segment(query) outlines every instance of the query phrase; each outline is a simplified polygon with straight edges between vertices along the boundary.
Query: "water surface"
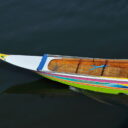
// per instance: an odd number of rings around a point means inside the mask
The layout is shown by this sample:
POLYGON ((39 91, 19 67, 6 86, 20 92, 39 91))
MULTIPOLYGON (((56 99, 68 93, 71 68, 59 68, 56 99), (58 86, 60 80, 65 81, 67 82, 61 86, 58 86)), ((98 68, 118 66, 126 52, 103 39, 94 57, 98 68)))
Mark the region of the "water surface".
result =
MULTIPOLYGON (((0 52, 10 54, 38 55, 42 55, 45 53, 65 55, 108 58, 128 58, 127 52, 128 42, 128 19, 127 15, 128 11, 127 1, 123 0, 94 0, 96 1, 82 0, 77 1, 75 0, 67 0, 63 1, 55 0, 56 1, 48 0, 26 0, 0 0, 0 52)), ((60 127, 58 128, 72 127, 76 128, 80 127, 99 128, 127 128, 128 124, 127 123, 128 119, 127 112, 127 100, 122 102, 123 97, 120 101, 112 98, 111 105, 94 100, 95 95, 91 93, 91 98, 85 95, 74 93, 62 84, 58 84, 55 82, 50 82, 49 80, 43 79, 39 76, 29 71, 22 69, 0 62, 0 91, 4 92, 8 90, 8 93, 1 93, 0 98, 0 127, 3 128, 26 128, 30 127, 32 128, 36 127, 41 128, 60 127), (58 86, 62 86, 63 87, 58 90, 58 86)), ((106 100, 110 102, 111 97, 105 96, 102 100, 106 100)))

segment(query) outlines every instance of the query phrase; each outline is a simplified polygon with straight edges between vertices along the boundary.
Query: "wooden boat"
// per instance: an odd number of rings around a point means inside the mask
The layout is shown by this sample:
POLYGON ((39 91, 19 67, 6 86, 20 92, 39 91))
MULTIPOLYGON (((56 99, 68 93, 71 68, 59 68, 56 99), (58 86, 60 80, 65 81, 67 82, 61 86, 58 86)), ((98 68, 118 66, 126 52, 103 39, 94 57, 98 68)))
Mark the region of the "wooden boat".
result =
POLYGON ((99 92, 114 94, 120 94, 118 93, 128 94, 128 60, 126 59, 101 59, 97 58, 77 57, 68 56, 56 55, 45 54, 42 56, 34 56, 16 55, 12 55, 0 54, 0 59, 4 61, 20 67, 28 69, 33 71, 42 76, 55 81, 75 87, 88 90, 99 92))

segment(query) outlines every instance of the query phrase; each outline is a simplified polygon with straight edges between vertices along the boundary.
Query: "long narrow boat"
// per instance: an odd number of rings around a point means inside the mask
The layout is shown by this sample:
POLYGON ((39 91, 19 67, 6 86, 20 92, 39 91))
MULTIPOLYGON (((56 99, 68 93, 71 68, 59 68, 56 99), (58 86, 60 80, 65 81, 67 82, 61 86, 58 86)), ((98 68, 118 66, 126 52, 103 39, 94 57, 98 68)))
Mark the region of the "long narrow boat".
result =
POLYGON ((16 55, 12 55, 0 54, 0 59, 4 61, 20 67, 28 69, 33 71, 42 76, 55 81, 75 87, 88 90, 99 92, 114 94, 120 94, 118 93, 128 94, 128 59, 101 59, 97 58, 77 57, 68 56, 56 55, 45 54, 42 56, 34 56, 16 55))

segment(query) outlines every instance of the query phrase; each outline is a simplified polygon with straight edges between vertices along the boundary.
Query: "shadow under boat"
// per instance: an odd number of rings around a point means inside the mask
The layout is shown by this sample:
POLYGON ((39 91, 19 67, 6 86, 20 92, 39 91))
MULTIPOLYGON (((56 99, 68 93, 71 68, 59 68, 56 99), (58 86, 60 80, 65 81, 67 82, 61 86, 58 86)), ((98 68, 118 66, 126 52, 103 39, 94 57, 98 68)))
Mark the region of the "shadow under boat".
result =
POLYGON ((44 78, 44 79, 39 80, 29 83, 20 85, 16 85, 9 88, 3 91, 2 94, 32 94, 39 95, 43 97, 44 96, 73 96, 78 95, 78 94, 69 89, 69 87, 57 82, 49 81, 49 80, 44 78))
POLYGON ((95 92, 87 90, 80 89, 73 87, 69 87, 71 86, 64 85, 60 83, 52 81, 48 81, 50 80, 44 78, 44 79, 39 80, 34 82, 29 83, 20 85, 16 85, 9 88, 2 92, 2 94, 33 94, 40 95, 42 97, 52 96, 50 97, 59 96, 88 96, 88 97, 97 101, 101 103, 107 104, 110 105, 115 105, 122 106, 122 105, 127 107, 128 105, 128 95, 121 94, 115 95, 111 94, 107 94, 103 93, 95 92))
POLYGON ((128 95, 122 94, 118 94, 118 95, 103 93, 90 91, 88 90, 78 89, 80 93, 89 97, 101 103, 107 104, 110 105, 114 105, 123 107, 125 107, 123 106, 128 107, 128 95))

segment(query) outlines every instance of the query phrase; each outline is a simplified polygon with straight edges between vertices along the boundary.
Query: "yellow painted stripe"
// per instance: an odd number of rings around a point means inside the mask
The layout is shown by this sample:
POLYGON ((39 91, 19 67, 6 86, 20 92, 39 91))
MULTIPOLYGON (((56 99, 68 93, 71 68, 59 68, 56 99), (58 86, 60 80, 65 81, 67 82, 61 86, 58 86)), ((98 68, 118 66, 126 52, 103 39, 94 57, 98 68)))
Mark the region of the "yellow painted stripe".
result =
POLYGON ((7 56, 10 56, 6 54, 0 54, 0 58, 1 60, 5 60, 7 56))

